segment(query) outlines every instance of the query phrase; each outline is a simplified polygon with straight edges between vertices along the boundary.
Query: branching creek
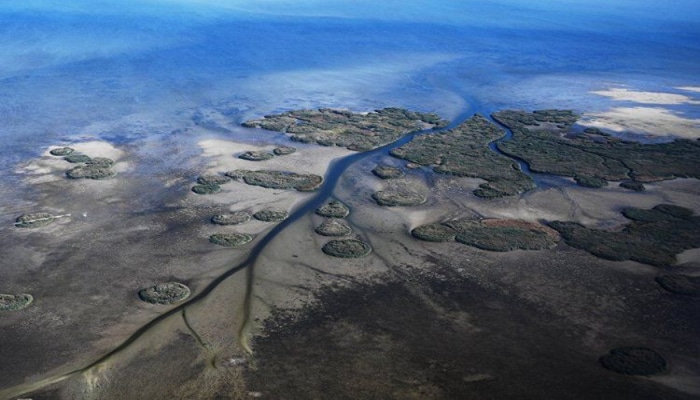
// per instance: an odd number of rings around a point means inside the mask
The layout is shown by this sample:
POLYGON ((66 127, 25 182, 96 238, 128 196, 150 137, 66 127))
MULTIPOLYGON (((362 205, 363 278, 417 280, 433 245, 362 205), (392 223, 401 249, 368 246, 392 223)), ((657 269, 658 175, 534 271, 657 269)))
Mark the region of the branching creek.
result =
MULTIPOLYGON (((430 134, 455 128, 475 113, 473 108, 456 117, 448 126, 437 130, 430 129, 412 132, 395 141, 369 151, 357 153, 332 161, 324 178, 324 183, 316 193, 297 209, 290 213, 289 217, 276 225, 253 246, 247 258, 241 263, 230 268, 216 278, 197 294, 181 304, 160 315, 141 327, 122 343, 99 358, 84 366, 63 374, 45 378, 39 381, 0 390, 0 399, 13 398, 37 391, 70 378, 99 368, 114 356, 127 349, 148 331, 175 314, 180 314, 187 328, 200 346, 208 352, 211 357, 211 366, 216 367, 215 356, 204 340, 196 331, 188 320, 186 311, 188 307, 203 300, 223 282, 236 273, 246 271, 246 293, 244 298, 243 317, 244 322, 238 336, 242 346, 247 352, 252 353, 248 340, 247 330, 251 322, 250 317, 256 261, 267 245, 292 224, 317 208, 331 197, 338 181, 346 170, 354 164, 367 158, 381 154, 388 155, 391 149, 404 145, 418 135, 430 134)), ((489 120, 505 131, 504 136, 490 143, 489 148, 504 156, 512 159, 500 151, 496 145, 499 141, 510 140, 513 132, 489 118, 489 120)), ((521 170, 532 177, 533 176, 527 164, 522 160, 514 159, 520 166, 521 170)), ((488 118, 489 114, 480 109, 476 111, 488 118)))

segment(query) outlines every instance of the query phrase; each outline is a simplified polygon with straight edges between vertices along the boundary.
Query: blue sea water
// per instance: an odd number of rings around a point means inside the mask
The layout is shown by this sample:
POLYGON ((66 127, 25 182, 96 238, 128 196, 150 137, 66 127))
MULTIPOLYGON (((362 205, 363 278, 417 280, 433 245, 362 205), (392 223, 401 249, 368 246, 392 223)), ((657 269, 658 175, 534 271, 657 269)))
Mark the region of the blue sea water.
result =
MULTIPOLYGON (((33 0, 21 2, 0 1, 0 108, 1 170, 7 175, 17 163, 39 154, 49 145, 89 138, 106 139, 117 143, 178 130, 202 109, 216 108, 237 121, 291 108, 344 107, 360 111, 392 105, 439 113, 447 119, 475 112, 486 113, 505 108, 570 108, 580 111, 600 111, 626 104, 590 92, 622 87, 632 90, 680 93, 697 98, 700 94, 676 88, 700 86, 700 4, 692 0, 665 2, 650 0, 531 1, 519 0, 484 1, 336 1, 138 0, 115 2, 78 0, 68 1, 33 0)), ((673 111, 693 120, 700 117, 697 105, 673 105, 673 111)))

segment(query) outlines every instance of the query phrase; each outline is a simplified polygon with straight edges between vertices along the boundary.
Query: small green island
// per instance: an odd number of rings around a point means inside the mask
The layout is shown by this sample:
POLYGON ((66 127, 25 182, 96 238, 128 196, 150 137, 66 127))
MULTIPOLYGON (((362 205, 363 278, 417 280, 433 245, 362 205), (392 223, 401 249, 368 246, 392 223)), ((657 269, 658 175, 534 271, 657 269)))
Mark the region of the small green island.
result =
POLYGON ((300 174, 288 171, 268 170, 237 170, 228 172, 224 175, 234 180, 241 181, 249 185, 262 186, 260 187, 275 189, 295 189, 298 191, 305 192, 317 190, 323 182, 323 177, 312 174, 300 174))
POLYGON ((241 125, 251 128, 261 128, 266 130, 282 132, 289 134, 292 140, 303 143, 314 143, 325 146, 341 146, 356 151, 366 151, 393 142, 407 133, 430 129, 444 128, 448 122, 442 119, 436 114, 411 111, 400 108, 386 108, 364 113, 355 113, 351 111, 325 108, 316 110, 295 110, 273 115, 267 115, 262 118, 246 121, 241 125))

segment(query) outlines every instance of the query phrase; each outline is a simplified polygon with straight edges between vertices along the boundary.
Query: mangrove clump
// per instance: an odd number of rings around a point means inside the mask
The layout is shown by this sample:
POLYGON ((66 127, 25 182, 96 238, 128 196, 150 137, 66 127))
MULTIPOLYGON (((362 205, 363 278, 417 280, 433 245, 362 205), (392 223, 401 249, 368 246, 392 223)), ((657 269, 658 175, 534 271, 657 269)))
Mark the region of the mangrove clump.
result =
POLYGON ((91 160, 91 157, 87 156, 89 155, 72 153, 64 157, 64 161, 65 160, 71 163, 85 163, 91 160))
POLYGON ((242 126, 282 132, 289 134, 292 140, 304 143, 314 143, 326 146, 340 146, 356 151, 366 151, 394 141, 405 134, 431 128, 439 128, 447 125, 447 121, 442 120, 437 114, 414 112, 399 108, 386 108, 366 113, 354 113, 349 111, 333 109, 303 110, 295 110, 276 115, 268 115, 263 118, 244 122, 242 126))
POLYGON ((416 238, 422 240, 432 242, 445 242, 454 240, 457 233, 454 229, 446 225, 437 223, 418 226, 411 231, 411 235, 416 238))
POLYGON ((626 208, 621 213, 630 221, 623 229, 611 231, 589 228, 574 222, 553 221, 548 225, 560 232, 566 243, 573 247, 584 250, 598 257, 615 261, 631 260, 657 266, 663 266, 675 263, 675 255, 687 249, 695 248, 700 241, 700 217, 692 215, 692 211, 682 207, 672 205, 660 204, 649 210, 636 208, 626 208))
POLYGON ((100 164, 93 165, 89 165, 78 166, 71 169, 66 172, 66 176, 71 179, 88 179, 99 180, 109 178, 115 176, 115 172, 111 168, 99 165, 100 164))
POLYGON ((677 274, 675 275, 665 275, 655 278, 655 281, 664 289, 672 293, 689 296, 700 296, 700 276, 692 276, 681 274, 677 274))
POLYGON ((333 218, 335 219, 328 219, 322 222, 315 230, 315 232, 321 235, 326 236, 346 236, 352 234, 352 228, 348 224, 341 220, 333 218))
POLYGON ((620 187, 637 192, 642 192, 646 190, 646 189, 643 183, 634 181, 624 181, 620 183, 620 187))
POLYGON ((271 153, 270 153, 263 151, 248 151, 238 156, 241 160, 242 159, 250 161, 263 161, 268 160, 273 158, 275 156, 271 153))
POLYGON ((488 144, 506 135, 502 130, 482 116, 476 115, 453 129, 432 135, 424 135, 415 137, 408 143, 392 150, 390 154, 395 157, 403 159, 415 164, 432 167, 435 172, 463 177, 480 178, 486 180, 474 193, 477 197, 492 198, 514 195, 534 188, 534 183, 530 177, 522 172, 516 162, 490 149, 488 144))
POLYGON ((299 174, 287 171, 265 170, 249 171, 251 170, 236 170, 225 173, 225 175, 236 180, 240 180, 249 185, 253 185, 275 189, 295 189, 299 191, 313 191, 319 188, 323 182, 323 177, 312 174, 299 174))
POLYGON ((190 189, 195 193, 201 195, 215 194, 221 191, 221 189, 220 185, 211 183, 212 184, 199 184, 195 185, 190 189))
POLYGON ((288 146, 281 146, 274 149, 273 150, 273 154, 278 156, 282 156, 292 154, 296 152, 298 150, 294 147, 288 146))
POLYGON ((165 305, 179 302, 189 297, 191 290, 185 285, 178 282, 167 282, 165 283, 159 283, 153 286, 143 289, 138 292, 139 298, 144 301, 153 304, 163 304, 165 305))
POLYGON ((54 222, 55 218, 52 214, 46 213, 27 213, 29 214, 24 214, 16 218, 15 226, 21 228, 36 228, 45 226, 50 224, 54 222))
POLYGON ((379 165, 372 170, 373 174, 382 179, 394 179, 403 177, 405 175, 404 171, 399 168, 394 167, 390 166, 379 165))
POLYGON ((227 247, 238 247, 248 243, 254 238, 250 235, 241 233, 225 233, 223 234, 215 234, 210 236, 209 241, 214 244, 227 247))
POLYGON ((253 217, 258 220, 265 222, 278 222, 283 220, 288 217, 288 212, 284 210, 261 210, 253 214, 253 217))
POLYGON ((532 171, 571 177, 580 176, 593 176, 609 181, 631 180, 642 183, 684 177, 700 178, 700 140, 677 139, 671 142, 647 144, 621 140, 594 130, 589 130, 579 134, 571 128, 579 116, 568 110, 546 110, 532 112, 507 110, 494 113, 492 117, 513 131, 512 139, 498 143, 498 148, 508 155, 522 159, 528 163, 532 171))
POLYGON ((29 294, 24 293, 15 295, 9 294, 0 294, 0 311, 17 311, 25 308, 31 304, 33 300, 33 296, 29 294))
POLYGON ((344 218, 348 216, 350 212, 349 208, 343 203, 337 200, 333 200, 314 210, 316 214, 328 218, 344 218))
POLYGON ((411 231, 412 236, 421 240, 433 242, 442 242, 454 240, 460 243, 485 250, 503 252, 515 250, 538 250, 551 248, 558 242, 559 236, 556 231, 540 224, 526 221, 516 220, 486 219, 482 220, 466 219, 459 219, 445 222, 422 225, 415 228, 411 231))
POLYGON ((378 205, 391 207, 398 206, 415 206, 420 205, 426 202, 426 197, 416 193, 401 191, 378 191, 373 194, 372 197, 378 205))
POLYGON ((202 175, 197 178, 196 182, 201 185, 220 185, 225 184, 231 181, 231 178, 221 175, 202 175))
POLYGON ((345 258, 357 258, 365 256, 371 253, 372 249, 368 244, 360 240, 354 239, 336 239, 328 242, 323 246, 322 251, 326 254, 334 257, 345 258))
POLYGON ((655 375, 664 372, 667 367, 666 361, 663 357, 653 350, 645 347, 622 347, 611 350, 607 355, 600 357, 599 361, 605 368, 618 373, 626 375, 635 375, 644 376, 655 375))
POLYGON ((75 151, 73 148, 69 147, 63 147, 61 148, 56 148, 52 149, 49 153, 52 155, 57 156, 67 156, 71 154, 75 151))
POLYGON ((215 224, 222 225, 234 225, 244 223, 249 221, 251 217, 251 214, 245 211, 238 211, 225 214, 219 214, 215 215, 211 218, 211 222, 215 224))

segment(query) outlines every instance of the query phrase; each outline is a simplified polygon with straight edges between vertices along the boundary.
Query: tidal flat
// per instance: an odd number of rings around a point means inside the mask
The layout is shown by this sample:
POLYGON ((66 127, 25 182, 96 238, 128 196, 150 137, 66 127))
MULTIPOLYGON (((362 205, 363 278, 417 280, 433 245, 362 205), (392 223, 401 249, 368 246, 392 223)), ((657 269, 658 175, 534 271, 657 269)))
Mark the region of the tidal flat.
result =
POLYGON ((698 142, 700 131, 699 3, 689 0, 663 4, 650 0, 540 2, 509 0, 372 2, 128 0, 122 2, 33 0, 0 4, 0 167, 0 399, 468 399, 697 399, 700 395, 700 335, 698 281, 700 276, 698 142))
MULTIPOLYGON (((351 387, 363 397, 479 398, 489 393, 505 398, 516 393, 530 396, 565 395, 572 386, 578 389, 570 398, 613 398, 627 392, 639 398, 691 398, 696 394, 676 371, 697 369, 696 361, 668 344, 680 341, 691 346, 700 326, 687 318, 696 305, 693 286, 697 262, 675 265, 675 256, 697 244, 697 205, 700 189, 693 178, 665 187, 662 182, 650 182, 648 192, 578 186, 556 188, 564 197, 540 196, 553 188, 539 190, 531 179, 529 190, 507 196, 479 196, 480 181, 493 182, 495 166, 464 175, 394 166, 391 180, 376 179, 376 165, 391 165, 409 147, 411 153, 433 152, 432 163, 407 155, 408 163, 450 165, 468 158, 461 148, 478 148, 479 160, 492 159, 488 152, 508 161, 487 145, 506 133, 479 115, 448 131, 422 134, 405 143, 352 154, 343 149, 338 158, 322 157, 338 153, 325 146, 310 145, 286 156, 253 161, 236 157, 236 148, 252 146, 230 142, 202 160, 204 167, 164 191, 170 202, 146 213, 104 207, 105 201, 118 206, 150 184, 124 174, 90 182, 61 177, 61 164, 50 163, 53 169, 25 167, 27 183, 39 173, 57 178, 42 178, 46 212, 23 214, 8 238, 26 242, 23 252, 43 253, 54 269, 105 262, 105 249, 120 249, 109 260, 119 267, 110 278, 82 269, 81 276, 98 284, 46 299, 47 289, 35 286, 30 302, 1 311, 12 318, 33 321, 35 334, 50 334, 41 322, 52 307, 68 307, 74 300, 94 299, 73 310, 82 345, 90 344, 70 361, 53 364, 47 358, 72 348, 76 343, 54 335, 51 345, 4 354, 22 367, 9 372, 3 395, 70 398, 86 392, 106 399, 146 395, 162 399, 184 390, 191 398, 244 398, 252 396, 322 398, 330 394, 343 398, 351 387), (664 361, 621 369, 620 349, 646 349, 664 361), (159 375, 183 381, 177 389, 148 382, 147 366, 161 365, 159 375), (93 214, 67 212, 78 204, 102 211, 104 226, 93 224, 93 214), (651 324, 637 313, 651 305, 666 316, 651 324), (617 210, 629 226, 610 227, 605 213, 617 210), (221 188, 203 196, 188 188, 193 181, 221 188), (39 381, 24 381, 26 370, 49 366, 39 381), (659 336, 651 334, 657 324, 684 327, 659 336), (367 372, 354 376, 344 369, 348 359, 367 372), (246 170, 240 166, 272 163, 276 169, 246 170), (46 214, 53 222, 22 229, 20 224, 32 224, 46 214), (318 161, 301 171, 296 156, 318 161), (84 321, 97 306, 105 319, 84 321), (53 192, 73 200, 59 208, 53 192), (650 384, 629 380, 638 375, 653 376, 650 384), (79 263, 73 249, 88 244, 79 263), (154 255, 150 248, 173 249, 154 255), (586 311, 594 298, 598 309, 586 311), (648 204, 671 198, 674 203, 648 204), (434 147, 432 137, 444 143, 434 147), (99 286, 99 298, 90 291, 99 286), (503 334, 518 331, 518 338, 503 334)), ((134 158, 126 151, 115 165, 134 158)))

